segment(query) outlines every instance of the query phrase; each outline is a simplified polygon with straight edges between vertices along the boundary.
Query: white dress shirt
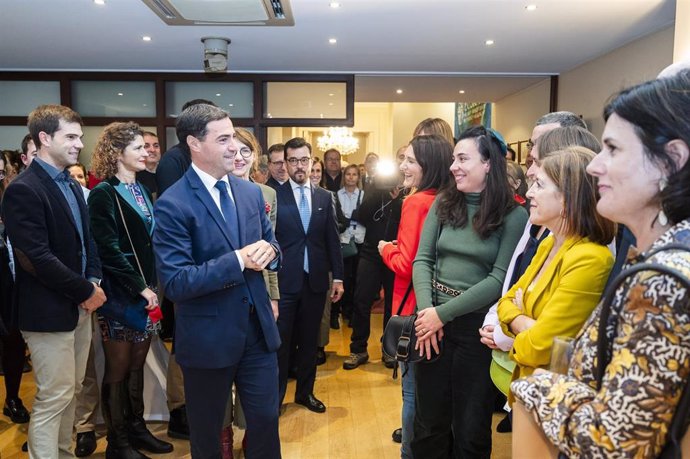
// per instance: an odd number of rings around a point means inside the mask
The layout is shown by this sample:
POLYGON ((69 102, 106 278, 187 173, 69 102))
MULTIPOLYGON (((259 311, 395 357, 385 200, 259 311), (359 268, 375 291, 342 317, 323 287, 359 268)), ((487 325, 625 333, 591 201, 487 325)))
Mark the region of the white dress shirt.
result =
MULTIPOLYGON (((221 214, 223 215, 220 203, 220 190, 215 186, 218 181, 221 180, 226 182, 227 186, 226 188, 231 200, 235 203, 227 175, 224 175, 222 178, 218 179, 203 171, 192 162, 191 166, 199 177, 207 190, 221 214)), ((235 253, 242 271, 244 271, 245 266, 241 255, 238 250, 234 250, 235 253)))

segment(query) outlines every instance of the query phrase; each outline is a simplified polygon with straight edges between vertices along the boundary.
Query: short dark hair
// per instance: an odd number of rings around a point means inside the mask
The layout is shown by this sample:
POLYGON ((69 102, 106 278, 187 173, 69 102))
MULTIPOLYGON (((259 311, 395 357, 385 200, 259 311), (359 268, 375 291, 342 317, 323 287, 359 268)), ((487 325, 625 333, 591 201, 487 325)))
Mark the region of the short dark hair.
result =
POLYGON ((41 105, 32 111, 28 117, 28 128, 32 139, 37 149, 41 147, 39 133, 44 132, 52 137, 58 129, 61 120, 67 123, 76 123, 83 125, 80 115, 75 111, 68 107, 60 105, 41 105))
POLYGON ((373 152, 369 152, 365 157, 365 162, 371 157, 373 157, 377 159, 377 160, 379 159, 379 155, 373 152))
POLYGON ((516 153, 514 149, 512 147, 508 146, 507 145, 506 152, 506 157, 507 159, 515 161, 516 159, 516 153), (508 153, 511 153, 511 158, 508 158, 508 153))
POLYGON ((286 146, 282 143, 277 143, 270 146, 267 151, 267 155, 270 161, 270 155, 274 152, 284 152, 286 146))
POLYGON ((21 145, 21 150, 22 154, 26 155, 28 152, 28 145, 31 140, 32 142, 32 138, 31 134, 26 134, 22 140, 21 145))
POLYGON ((188 107, 181 113, 177 119, 176 126, 176 133, 180 144, 187 146, 187 137, 191 136, 203 141, 207 133, 207 125, 211 122, 224 119, 229 117, 228 113, 213 105, 205 104, 197 104, 188 107))
POLYGON ((188 108, 195 105, 202 105, 200 104, 210 105, 214 107, 218 106, 212 101, 204 99, 192 99, 194 100, 187 101, 182 107, 182 111, 184 111, 188 108))
POLYGON ((327 150, 324 152, 324 163, 327 159, 327 157, 329 153, 337 153, 339 160, 341 157, 341 153, 336 149, 332 148, 327 150))
MULTIPOLYGON (((615 114, 633 125, 635 133, 643 145, 645 156, 654 163, 666 169, 667 173, 667 186, 659 192, 656 198, 671 223, 675 224, 690 217, 690 159, 680 169, 673 158, 666 150, 666 145, 673 140, 680 140, 690 147, 690 70, 684 70, 673 76, 653 80, 625 89, 616 95, 604 108, 604 118, 607 122, 611 115, 615 114)), ((642 167, 638 164, 630 167, 642 167)))
POLYGON ((558 111, 549 113, 539 118, 535 124, 536 125, 542 125, 547 124, 558 123, 561 127, 574 126, 579 126, 587 130, 586 122, 585 124, 584 120, 577 115, 571 112, 567 111, 558 111))
POLYGON ((430 189, 440 190, 449 185, 451 178, 450 167, 452 163, 453 147, 444 136, 437 134, 427 135, 416 136, 410 141, 410 145, 414 153, 416 161, 420 166, 422 170, 422 177, 416 191, 422 191, 430 189))
MULTIPOLYGON (((507 174, 506 160, 500 140, 494 136, 494 132, 482 126, 473 126, 464 131, 459 137, 459 141, 466 139, 473 139, 483 160, 489 162, 489 171, 486 178, 486 187, 480 194, 480 205, 472 220, 472 227, 482 239, 486 239, 503 224, 504 218, 517 204, 510 189, 507 174)), ((449 224, 454 228, 464 228, 468 222, 468 213, 465 194, 457 190, 455 182, 451 181, 449 185, 439 194, 437 212, 438 217, 441 224, 449 224)))
POLYGON ((300 137, 296 137, 287 141, 284 146, 284 157, 287 161, 287 153, 288 149, 296 149, 301 148, 306 146, 308 149, 311 157, 312 149, 311 144, 307 142, 304 138, 300 137))

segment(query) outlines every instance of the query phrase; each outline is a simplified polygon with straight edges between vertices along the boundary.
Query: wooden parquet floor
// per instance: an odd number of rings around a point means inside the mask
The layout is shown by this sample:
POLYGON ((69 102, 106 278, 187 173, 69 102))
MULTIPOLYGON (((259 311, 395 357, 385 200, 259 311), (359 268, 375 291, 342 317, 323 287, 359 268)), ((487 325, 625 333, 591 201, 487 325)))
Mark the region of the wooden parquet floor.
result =
MULTIPOLYGON (((330 343, 326 349, 328 357, 326 364, 318 366, 315 395, 327 405, 327 413, 317 414, 292 403, 294 391, 294 381, 290 381, 286 398, 287 409, 280 419, 280 433, 283 459, 392 459, 400 457, 398 444, 391 442, 391 432, 400 426, 401 395, 400 380, 391 379, 391 371, 382 365, 379 339, 382 333, 381 314, 372 314, 372 334, 369 344, 370 362, 354 370, 346 371, 342 369, 342 362, 349 354, 349 340, 351 328, 341 325, 340 330, 331 330, 330 343)), ((13 425, 6 416, 0 416, 0 459, 27 458, 20 448, 26 437, 28 425, 13 425)), ((157 458, 191 458, 188 442, 167 438, 167 423, 152 422, 147 425, 154 434, 174 444, 176 451, 165 455, 152 455, 157 458)), ((493 434, 493 459, 510 459, 510 434, 493 434)), ((27 372, 23 377, 20 395, 29 410, 35 393, 35 387, 32 374, 27 372)), ((104 426, 98 426, 98 447, 92 458, 104 458, 106 444, 104 426)), ((244 432, 235 430, 235 458, 241 458, 241 440, 244 432)), ((4 401, 4 385, 0 384, 0 402, 4 401)), ((503 416, 494 415, 494 426, 503 416)))

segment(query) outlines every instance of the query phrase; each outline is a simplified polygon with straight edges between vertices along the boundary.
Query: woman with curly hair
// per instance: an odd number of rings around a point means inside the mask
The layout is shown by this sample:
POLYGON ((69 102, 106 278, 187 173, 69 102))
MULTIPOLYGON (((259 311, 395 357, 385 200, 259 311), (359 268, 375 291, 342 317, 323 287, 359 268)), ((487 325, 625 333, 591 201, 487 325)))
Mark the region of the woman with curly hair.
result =
POLYGON ((104 180, 92 190, 88 199, 91 225, 102 263, 104 286, 108 300, 98 312, 98 321, 101 331, 105 356, 105 373, 101 391, 103 415, 107 426, 107 441, 106 458, 145 458, 138 450, 143 449, 156 454, 171 452, 174 446, 155 437, 147 429, 144 421, 143 368, 152 337, 160 330, 158 296, 151 286, 157 285, 151 236, 155 224, 150 192, 136 181, 136 173, 145 169, 145 160, 148 155, 144 148, 143 132, 137 124, 116 122, 106 126, 97 143, 92 160, 92 165, 96 175, 104 180))

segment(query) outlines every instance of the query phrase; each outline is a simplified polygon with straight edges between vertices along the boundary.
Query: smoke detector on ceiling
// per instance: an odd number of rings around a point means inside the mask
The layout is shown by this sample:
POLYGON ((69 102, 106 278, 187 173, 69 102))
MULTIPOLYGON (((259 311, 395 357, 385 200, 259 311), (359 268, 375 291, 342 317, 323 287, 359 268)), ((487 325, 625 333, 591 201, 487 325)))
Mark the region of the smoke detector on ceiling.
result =
POLYGON ((205 71, 210 73, 225 72, 228 66, 228 47, 231 41, 229 38, 221 37, 202 37, 201 41, 204 45, 204 57, 203 62, 205 71))

